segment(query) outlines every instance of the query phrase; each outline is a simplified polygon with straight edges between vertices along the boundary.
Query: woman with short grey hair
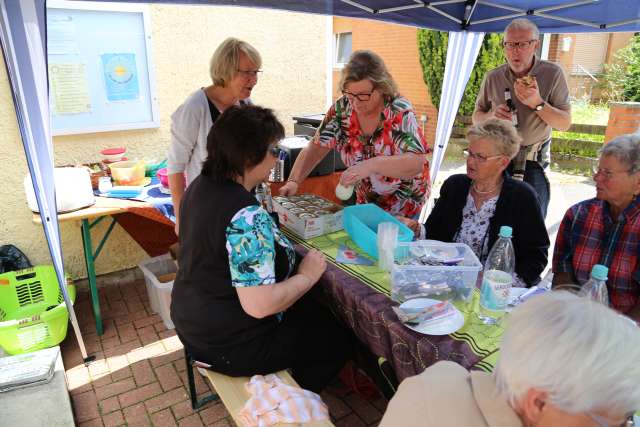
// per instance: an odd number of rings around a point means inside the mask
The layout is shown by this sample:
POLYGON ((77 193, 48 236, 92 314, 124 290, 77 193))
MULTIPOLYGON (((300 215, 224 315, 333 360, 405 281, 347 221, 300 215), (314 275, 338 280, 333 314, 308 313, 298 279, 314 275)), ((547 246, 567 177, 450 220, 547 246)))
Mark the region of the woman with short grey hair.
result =
MULTIPOLYGON (((328 111, 311 142, 298 156, 286 183, 280 190, 281 195, 295 195, 299 186, 321 160, 335 148, 348 168, 341 176, 341 184, 355 192, 355 203, 374 203, 389 212, 409 217, 417 217, 429 195, 429 164, 426 155, 429 150, 411 105, 407 99, 399 95, 397 86, 380 57, 372 51, 363 50, 354 52, 343 69, 340 84, 342 95, 328 111)), ((349 199, 349 190, 344 197, 349 199)))
POLYGON ((467 130, 467 139, 481 139, 485 138, 491 140, 497 152, 511 159, 518 153, 522 139, 515 128, 507 122, 500 120, 488 120, 474 125, 467 130))
POLYGON ((568 209, 560 225, 555 245, 553 259, 554 285, 576 284, 580 286, 584 285, 590 277, 590 271, 594 264, 604 264, 609 270, 607 285, 611 307, 640 322, 640 134, 620 136, 605 144, 601 152, 598 164, 593 176, 596 186, 596 197, 581 202, 568 209))
POLYGON ((258 76, 262 62, 261 56, 255 48, 246 42, 230 37, 223 41, 217 48, 211 58, 209 67, 212 84, 194 91, 171 116, 171 140, 168 156, 168 178, 174 209, 176 222, 175 231, 179 232, 179 212, 182 196, 186 187, 201 173, 202 165, 207 156, 206 143, 208 134, 214 122, 224 110, 233 105, 248 104, 253 87, 257 84, 258 76))
POLYGON ((483 263, 496 240, 501 226, 506 225, 512 228, 516 262, 517 286, 531 286, 540 282, 540 275, 547 264, 547 253, 550 243, 536 194, 530 185, 512 178, 505 174, 505 170, 518 151, 521 139, 511 123, 497 119, 490 119, 471 127, 466 135, 470 145, 465 151, 467 173, 450 176, 442 185, 440 196, 424 226, 415 221, 404 218, 400 219, 422 238, 467 244, 483 263))
POLYGON ((479 371, 469 371, 452 362, 440 362, 428 368, 421 374, 404 380, 388 406, 380 426, 427 427, 436 426, 501 427, 582 427, 631 426, 634 412, 640 407, 640 329, 634 324, 603 305, 567 292, 555 291, 532 298, 514 309, 508 317, 501 345, 499 358, 493 374, 479 371))

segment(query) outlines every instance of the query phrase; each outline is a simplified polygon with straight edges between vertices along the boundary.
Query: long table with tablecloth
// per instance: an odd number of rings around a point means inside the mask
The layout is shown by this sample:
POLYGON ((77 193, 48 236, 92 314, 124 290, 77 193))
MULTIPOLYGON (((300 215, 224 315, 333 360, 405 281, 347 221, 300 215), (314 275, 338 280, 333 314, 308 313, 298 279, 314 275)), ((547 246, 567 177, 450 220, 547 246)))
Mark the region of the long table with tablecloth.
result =
POLYGON ((322 285, 329 298, 333 308, 349 326, 363 343, 378 357, 384 357, 392 366, 399 381, 409 376, 418 374, 431 365, 442 360, 453 361, 468 369, 491 371, 497 359, 500 341, 503 331, 503 327, 485 325, 476 316, 479 300, 479 291, 474 291, 471 303, 455 302, 456 307, 461 310, 465 318, 465 325, 454 334, 442 336, 427 336, 409 329, 400 322, 391 307, 398 304, 390 299, 390 283, 389 274, 375 266, 344 264, 336 262, 337 251, 341 244, 358 251, 358 247, 349 238, 346 232, 342 231, 317 237, 304 241, 285 228, 285 233, 296 245, 296 249, 302 256, 311 248, 318 249, 326 255, 328 266, 318 285, 322 285))

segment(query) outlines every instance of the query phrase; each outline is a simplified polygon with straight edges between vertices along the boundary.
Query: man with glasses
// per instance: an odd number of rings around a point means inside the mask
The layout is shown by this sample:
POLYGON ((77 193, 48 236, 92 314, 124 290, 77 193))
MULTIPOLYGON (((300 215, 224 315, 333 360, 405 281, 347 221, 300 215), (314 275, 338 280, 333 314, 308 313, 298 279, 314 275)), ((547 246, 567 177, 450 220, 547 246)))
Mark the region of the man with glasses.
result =
POLYGON ((518 131, 523 139, 521 150, 511 163, 509 171, 516 177, 523 175, 523 180, 533 186, 538 195, 543 215, 546 216, 550 195, 549 183, 544 171, 550 163, 550 142, 552 129, 567 130, 571 124, 571 120, 568 85, 562 69, 558 65, 537 58, 536 54, 539 44, 539 32, 535 24, 523 17, 512 21, 505 29, 503 47, 507 63, 487 73, 479 92, 473 117, 474 124, 493 118, 512 121, 512 113, 517 115, 518 131), (507 106, 505 95, 507 88, 515 105, 515 113, 507 106), (521 79, 531 75, 532 79, 521 79))

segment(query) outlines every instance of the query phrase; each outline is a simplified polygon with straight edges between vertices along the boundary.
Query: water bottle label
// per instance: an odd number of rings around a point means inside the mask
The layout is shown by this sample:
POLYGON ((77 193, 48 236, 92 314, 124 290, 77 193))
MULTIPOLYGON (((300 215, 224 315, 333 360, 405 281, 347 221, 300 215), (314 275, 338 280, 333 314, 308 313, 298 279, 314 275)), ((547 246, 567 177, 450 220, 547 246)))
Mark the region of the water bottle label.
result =
POLYGON ((496 270, 489 270, 489 271, 484 272, 480 304, 485 308, 489 310, 504 310, 507 305, 509 297, 509 292, 512 285, 513 279, 511 275, 505 272, 496 270))

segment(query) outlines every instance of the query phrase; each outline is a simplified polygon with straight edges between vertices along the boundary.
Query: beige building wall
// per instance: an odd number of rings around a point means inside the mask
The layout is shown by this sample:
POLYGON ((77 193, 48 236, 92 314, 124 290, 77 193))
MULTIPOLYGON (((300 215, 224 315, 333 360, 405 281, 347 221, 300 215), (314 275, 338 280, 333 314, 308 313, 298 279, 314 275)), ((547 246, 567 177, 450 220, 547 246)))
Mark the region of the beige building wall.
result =
MULTIPOLYGON (((152 27, 152 51, 161 128, 154 129, 62 136, 54 138, 55 165, 100 161, 99 150, 110 147, 125 146, 130 159, 160 159, 166 157, 170 136, 170 115, 192 91, 209 84, 208 61, 216 46, 227 37, 234 36, 248 41, 259 50, 263 58, 263 73, 252 97, 254 103, 273 108, 285 126, 288 134, 293 132, 292 115, 322 111, 326 108, 326 30, 330 22, 323 16, 247 8, 203 6, 166 6, 154 5, 149 7, 152 27)), ((34 264, 51 263, 50 257, 42 226, 32 223, 32 214, 27 207, 22 181, 28 171, 4 63, 0 56, 0 182, 3 188, 0 215, 0 245, 11 243, 19 247, 34 264)), ((116 271, 134 266, 148 255, 117 224, 95 265, 99 274, 116 271)), ((79 223, 66 222, 60 224, 65 266, 74 278, 86 277, 79 223)), ((104 221, 93 230, 94 241, 103 235, 109 221, 104 221)))

